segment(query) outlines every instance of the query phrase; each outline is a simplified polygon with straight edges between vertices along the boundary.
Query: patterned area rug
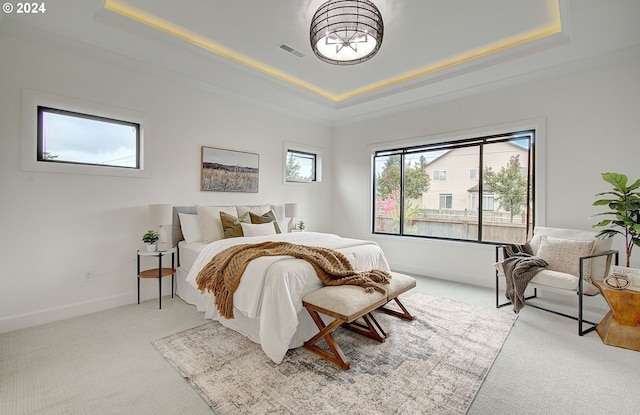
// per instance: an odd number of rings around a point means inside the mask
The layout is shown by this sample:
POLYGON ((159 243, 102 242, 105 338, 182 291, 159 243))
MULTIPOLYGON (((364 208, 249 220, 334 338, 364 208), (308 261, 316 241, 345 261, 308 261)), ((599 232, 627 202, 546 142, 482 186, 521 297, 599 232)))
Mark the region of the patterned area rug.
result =
POLYGON ((516 318, 513 313, 477 307, 414 292, 402 295, 402 301, 417 318, 413 321, 406 321, 379 312, 375 316, 390 335, 383 344, 339 327, 333 334, 351 363, 351 369, 344 371, 302 348, 290 350, 280 365, 274 364, 255 343, 216 322, 206 324, 153 342, 156 348, 192 386, 218 415, 253 414, 305 415, 330 414, 465 414, 501 348, 516 318))

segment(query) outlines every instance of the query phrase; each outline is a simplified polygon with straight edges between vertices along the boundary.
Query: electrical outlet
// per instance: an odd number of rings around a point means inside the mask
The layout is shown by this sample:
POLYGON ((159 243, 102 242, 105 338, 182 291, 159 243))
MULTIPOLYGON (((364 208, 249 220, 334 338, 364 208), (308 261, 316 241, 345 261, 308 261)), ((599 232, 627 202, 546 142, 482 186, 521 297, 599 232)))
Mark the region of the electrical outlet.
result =
POLYGON ((93 280, 93 273, 91 270, 87 270, 84 272, 83 279, 85 282, 89 282, 93 280))

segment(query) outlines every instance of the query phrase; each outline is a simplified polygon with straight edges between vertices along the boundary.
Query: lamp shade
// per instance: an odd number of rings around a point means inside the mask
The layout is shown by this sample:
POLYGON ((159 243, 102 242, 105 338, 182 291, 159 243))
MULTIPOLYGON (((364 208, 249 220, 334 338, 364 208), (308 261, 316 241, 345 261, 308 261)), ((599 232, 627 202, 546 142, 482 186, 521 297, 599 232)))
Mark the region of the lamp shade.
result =
POLYGON ((298 204, 296 203, 286 203, 285 206, 285 217, 292 218, 298 217, 298 204))
POLYGON ((148 207, 149 211, 150 223, 154 226, 168 225, 172 223, 172 205, 168 204, 149 204, 148 207))
POLYGON ((314 15, 310 27, 310 41, 313 51, 320 60, 334 65, 350 65, 365 62, 377 53, 382 43, 384 28, 382 17, 380 12, 372 2, 367 0, 329 0, 320 6, 314 15))

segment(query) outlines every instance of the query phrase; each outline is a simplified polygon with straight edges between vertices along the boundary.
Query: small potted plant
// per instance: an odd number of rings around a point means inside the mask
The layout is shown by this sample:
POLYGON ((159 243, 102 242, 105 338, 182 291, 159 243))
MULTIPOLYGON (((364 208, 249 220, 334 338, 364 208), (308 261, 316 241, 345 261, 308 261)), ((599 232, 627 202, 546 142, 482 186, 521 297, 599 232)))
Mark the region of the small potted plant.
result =
POLYGON ((156 243, 159 239, 159 235, 156 231, 152 230, 149 230, 143 235, 142 240, 146 245, 147 243, 147 251, 155 251, 156 249, 156 243))
POLYGON ((298 231, 303 232, 305 228, 305 225, 304 221, 301 221, 297 223, 296 227, 298 231))

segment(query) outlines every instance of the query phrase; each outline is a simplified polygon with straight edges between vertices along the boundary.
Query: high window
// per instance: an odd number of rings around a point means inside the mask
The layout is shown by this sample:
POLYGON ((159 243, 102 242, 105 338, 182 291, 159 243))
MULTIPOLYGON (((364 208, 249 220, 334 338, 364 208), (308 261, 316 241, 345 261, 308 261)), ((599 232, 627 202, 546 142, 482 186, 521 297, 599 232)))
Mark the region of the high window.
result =
POLYGON ((313 153, 288 149, 286 153, 286 182, 312 182, 317 181, 317 155, 313 153))
POLYGON ((37 162, 44 162, 77 164, 139 169, 141 164, 140 145, 140 125, 136 123, 113 119, 87 114, 41 106, 37 107, 37 162))
POLYGON ((377 151, 373 157, 373 201, 374 211, 372 229, 374 233, 494 243, 524 243, 532 232, 534 221, 534 160, 535 130, 524 131, 377 151))

